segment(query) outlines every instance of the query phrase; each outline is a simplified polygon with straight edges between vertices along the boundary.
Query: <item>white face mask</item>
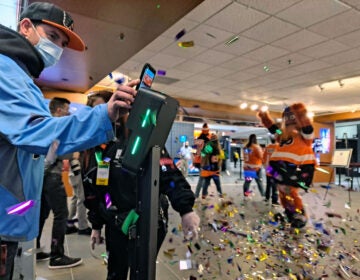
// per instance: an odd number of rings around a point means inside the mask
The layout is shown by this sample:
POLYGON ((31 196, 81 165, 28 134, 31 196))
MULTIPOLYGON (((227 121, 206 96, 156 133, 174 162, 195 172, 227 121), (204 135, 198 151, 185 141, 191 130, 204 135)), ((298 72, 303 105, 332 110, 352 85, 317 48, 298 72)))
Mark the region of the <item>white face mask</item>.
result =
POLYGON ((39 34, 34 26, 33 27, 36 33, 39 37, 39 42, 34 46, 40 53, 44 63, 45 67, 49 67, 54 65, 60 60, 63 50, 63 49, 52 42, 48 39, 41 36, 39 34))

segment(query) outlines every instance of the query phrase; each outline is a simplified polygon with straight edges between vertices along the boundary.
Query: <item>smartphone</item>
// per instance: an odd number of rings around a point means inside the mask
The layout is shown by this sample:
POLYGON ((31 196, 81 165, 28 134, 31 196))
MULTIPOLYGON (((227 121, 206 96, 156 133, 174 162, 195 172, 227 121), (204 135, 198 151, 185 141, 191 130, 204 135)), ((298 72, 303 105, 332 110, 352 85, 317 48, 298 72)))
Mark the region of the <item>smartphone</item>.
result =
POLYGON ((140 88, 146 88, 150 89, 156 74, 156 70, 148 63, 146 63, 143 68, 140 77, 140 83, 137 85, 136 90, 137 90, 140 88))

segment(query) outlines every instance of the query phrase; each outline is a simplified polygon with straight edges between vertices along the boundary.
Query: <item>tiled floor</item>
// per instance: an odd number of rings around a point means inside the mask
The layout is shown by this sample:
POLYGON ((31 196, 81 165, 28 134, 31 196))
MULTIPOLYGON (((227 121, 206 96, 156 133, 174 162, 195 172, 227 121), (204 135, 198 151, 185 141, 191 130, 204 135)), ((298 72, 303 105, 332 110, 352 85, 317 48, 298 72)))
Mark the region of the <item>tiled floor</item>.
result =
MULTIPOLYGON (((328 190, 318 185, 302 196, 310 219, 305 229, 299 232, 287 229, 280 229, 278 224, 270 222, 273 213, 282 210, 265 204, 258 193, 256 185, 252 184, 253 195, 245 201, 242 192, 243 181, 239 180, 239 171, 222 175, 222 188, 226 196, 222 201, 217 197, 214 184, 209 189, 210 195, 206 201, 196 203, 195 208, 201 219, 201 230, 200 237, 196 244, 190 244, 183 241, 183 235, 179 229, 180 219, 177 213, 171 212, 169 232, 157 259, 157 280, 190 279, 220 279, 280 279, 297 279, 292 275, 299 274, 306 275, 307 279, 342 279, 338 274, 341 265, 344 270, 343 275, 349 279, 359 279, 351 270, 355 268, 360 269, 360 239, 359 235, 360 225, 360 192, 356 191, 348 192, 345 187, 332 185, 328 190), (186 264, 186 259, 192 267, 188 269, 180 269, 180 265, 186 264), (215 231, 211 225, 215 220, 220 230, 215 231)), ((67 280, 106 279, 106 267, 101 261, 91 256, 88 237, 74 234, 66 236, 66 250, 70 256, 83 258, 83 265, 72 269, 52 270, 47 269, 47 262, 37 263, 36 270, 37 277, 50 280, 63 279, 67 280)), ((45 227, 44 244, 49 250, 50 220, 45 227)), ((198 177, 189 177, 189 181, 194 191, 198 177)), ((354 179, 355 186, 359 186, 358 179, 354 179)))

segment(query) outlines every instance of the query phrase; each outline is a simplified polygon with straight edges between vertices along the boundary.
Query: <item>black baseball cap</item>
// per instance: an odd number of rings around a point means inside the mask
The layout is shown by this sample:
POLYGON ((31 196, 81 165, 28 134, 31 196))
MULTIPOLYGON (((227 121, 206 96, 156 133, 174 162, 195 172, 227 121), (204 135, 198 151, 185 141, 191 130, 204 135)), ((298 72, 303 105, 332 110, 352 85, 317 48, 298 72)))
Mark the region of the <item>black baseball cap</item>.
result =
POLYGON ((73 20, 70 15, 59 7, 51 3, 41 2, 34 2, 24 9, 20 16, 20 21, 25 18, 29 18, 30 20, 39 21, 55 27, 63 31, 67 35, 69 39, 69 43, 67 47, 79 51, 85 51, 85 45, 81 38, 73 30, 74 25, 73 20))

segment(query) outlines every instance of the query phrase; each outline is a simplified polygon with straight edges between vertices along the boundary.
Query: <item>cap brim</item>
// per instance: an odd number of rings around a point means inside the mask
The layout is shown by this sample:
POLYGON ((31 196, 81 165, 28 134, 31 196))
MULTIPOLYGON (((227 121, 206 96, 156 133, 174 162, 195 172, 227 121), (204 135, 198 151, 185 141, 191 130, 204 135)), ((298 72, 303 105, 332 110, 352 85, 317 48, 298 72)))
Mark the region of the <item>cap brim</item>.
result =
POLYGON ((85 44, 83 41, 76 33, 65 27, 56 23, 46 20, 42 20, 42 22, 46 23, 59 29, 65 33, 68 37, 69 38, 69 42, 67 46, 68 48, 79 51, 84 51, 85 49, 85 44))

